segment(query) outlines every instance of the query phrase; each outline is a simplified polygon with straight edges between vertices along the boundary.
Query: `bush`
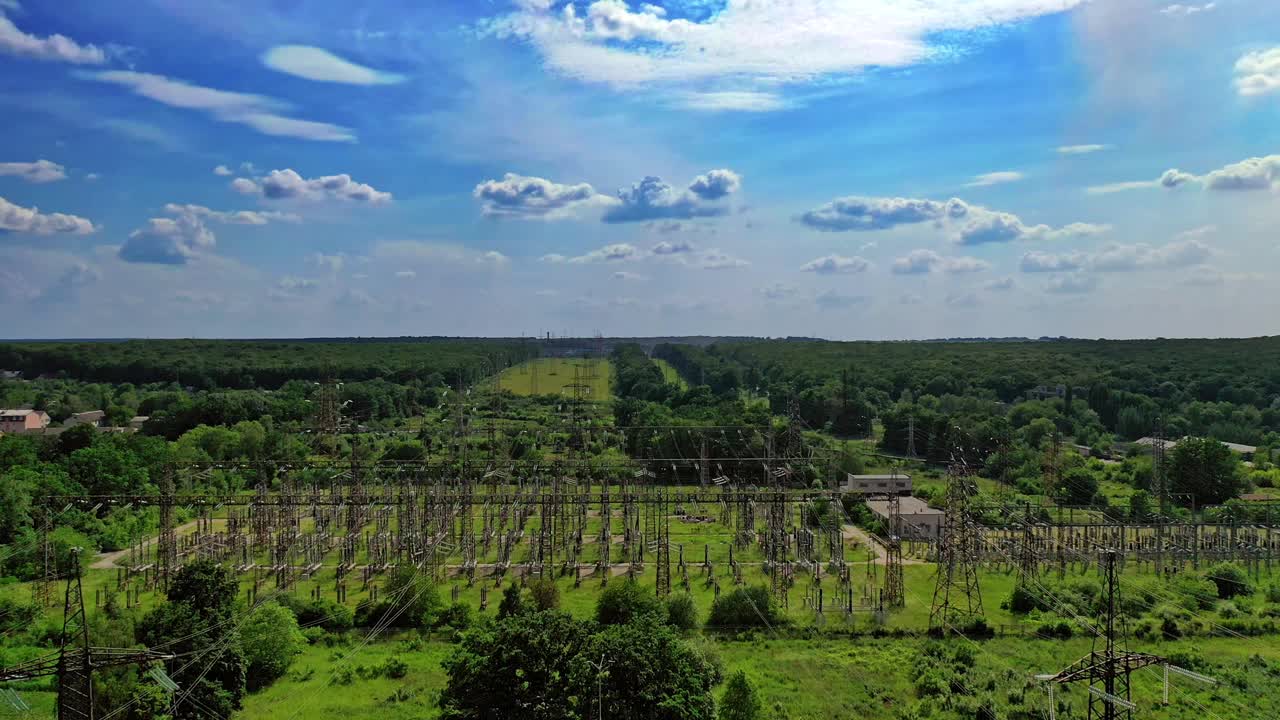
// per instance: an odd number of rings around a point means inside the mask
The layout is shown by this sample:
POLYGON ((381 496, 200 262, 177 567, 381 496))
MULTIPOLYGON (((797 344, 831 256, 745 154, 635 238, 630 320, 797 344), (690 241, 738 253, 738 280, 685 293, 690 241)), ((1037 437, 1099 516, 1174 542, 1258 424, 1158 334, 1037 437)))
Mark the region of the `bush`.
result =
POLYGON ((247 668, 247 687, 251 692, 263 688, 285 675, 294 658, 300 653, 307 641, 298 627, 297 620, 289 610, 273 602, 256 608, 239 630, 247 668))
POLYGON ((305 628, 319 627, 330 632, 341 632, 351 629, 354 624, 354 613, 348 606, 329 600, 311 600, 285 594, 277 601, 293 613, 299 625, 305 628))
POLYGON ((726 629, 772 627, 786 624, 786 620, 781 614, 773 598, 764 587, 737 588, 719 597, 713 602, 707 622, 708 627, 726 629))
POLYGON ((730 677, 718 708, 717 720, 757 720, 763 717, 762 705, 758 693, 743 671, 740 670, 730 677))
POLYGON ((661 610, 658 598, 632 579, 614 579, 609 581, 599 597, 596 606, 596 619, 601 625, 624 624, 642 616, 658 614, 661 610))
POLYGON ((667 620, 667 624, 682 631, 688 631, 696 629, 699 623, 696 605, 692 597, 687 593, 677 593, 667 598, 665 605, 667 620))
POLYGON ((1015 586, 1003 603, 1002 607, 1014 613, 1024 614, 1033 610, 1042 609, 1039 598, 1035 595, 1024 585, 1019 584, 1015 586))
POLYGON ((559 609, 560 605, 559 589, 553 579, 547 578, 537 578, 527 582, 527 587, 534 610, 539 611, 559 609))
POLYGON ((499 604, 497 615, 499 619, 516 616, 523 614, 527 611, 522 595, 521 587, 513 582, 504 589, 502 598, 499 604))
POLYGON ((1241 595, 1248 595, 1254 592, 1247 573, 1239 564, 1224 562, 1210 567, 1206 572, 1206 577, 1216 585, 1217 597, 1221 599, 1229 599, 1241 595))
POLYGON ((379 670, 382 675, 388 678, 397 679, 404 678, 408 672, 408 665, 397 656, 393 656, 387 658, 383 663, 379 670))
POLYGON ((1268 585, 1265 591, 1267 602, 1274 603, 1280 603, 1280 583, 1274 582, 1268 585))
POLYGON ((1182 606, 1191 611, 1212 609, 1218 599, 1216 584, 1199 576, 1191 574, 1182 574, 1172 582, 1172 589, 1183 596, 1182 606))
POLYGON ((437 620, 437 627, 450 627, 456 630, 464 630, 471 626, 473 618, 473 612, 471 606, 463 602, 457 602, 452 604, 441 613, 437 620))

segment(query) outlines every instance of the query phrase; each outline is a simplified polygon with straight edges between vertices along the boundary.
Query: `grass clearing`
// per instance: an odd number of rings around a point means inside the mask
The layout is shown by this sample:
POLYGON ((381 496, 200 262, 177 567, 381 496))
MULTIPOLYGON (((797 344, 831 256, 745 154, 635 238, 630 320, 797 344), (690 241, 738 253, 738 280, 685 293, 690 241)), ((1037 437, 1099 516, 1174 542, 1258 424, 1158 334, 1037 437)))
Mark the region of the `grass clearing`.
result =
POLYGON ((514 366, 503 371, 500 377, 502 389, 521 396, 538 395, 551 395, 572 397, 574 391, 570 386, 577 382, 587 385, 588 389, 585 398, 594 402, 604 402, 612 399, 610 388, 611 384, 612 369, 608 360, 593 360, 562 358, 540 358, 514 366))

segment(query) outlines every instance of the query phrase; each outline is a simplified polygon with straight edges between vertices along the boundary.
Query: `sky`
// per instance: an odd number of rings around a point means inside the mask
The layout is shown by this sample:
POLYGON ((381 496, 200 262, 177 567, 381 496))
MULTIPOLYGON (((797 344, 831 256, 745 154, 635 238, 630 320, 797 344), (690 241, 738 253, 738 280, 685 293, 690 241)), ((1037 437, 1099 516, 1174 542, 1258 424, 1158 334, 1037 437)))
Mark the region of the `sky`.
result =
POLYGON ((878 339, 997 336, 1208 337, 1280 335, 1280 4, 1265 0, 717 0, 434 0, 0 0, 0 337, 278 337, 425 335, 740 335, 878 339))

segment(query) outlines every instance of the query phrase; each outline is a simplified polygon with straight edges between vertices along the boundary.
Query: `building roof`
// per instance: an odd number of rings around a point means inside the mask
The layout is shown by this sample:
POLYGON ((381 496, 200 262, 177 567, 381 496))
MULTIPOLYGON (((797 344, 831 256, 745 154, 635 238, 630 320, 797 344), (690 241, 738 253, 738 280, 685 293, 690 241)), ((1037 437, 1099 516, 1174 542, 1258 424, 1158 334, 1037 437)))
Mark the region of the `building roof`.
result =
POLYGON ((846 475, 848 480, 870 480, 874 481, 887 480, 910 480, 911 475, 902 473, 896 474, 861 474, 863 475, 851 474, 846 475))
POLYGON ((7 416, 12 416, 25 417, 34 413, 44 414, 44 411, 42 411, 31 409, 4 409, 0 411, 0 415, 7 416))
MULTIPOLYGON (((1258 447, 1250 445, 1221 441, 1219 441, 1222 445, 1235 452, 1243 454, 1251 454, 1256 453, 1258 447)), ((1156 439, 1151 437, 1142 437, 1135 441, 1134 444, 1145 446, 1154 446, 1156 439)), ((1168 439, 1164 440, 1164 446, 1166 449, 1174 447, 1185 437, 1178 439, 1168 439)))
MULTIPOLYGON (((906 496, 899 499, 899 516, 916 515, 927 515, 940 516, 944 514, 943 510, 932 508, 922 499, 911 496, 906 496)), ((883 517, 888 517, 889 500, 869 500, 866 505, 875 513, 883 517)))
POLYGON ((79 413, 75 413, 70 417, 80 420, 97 420, 105 418, 105 411, 101 410, 93 410, 79 413))

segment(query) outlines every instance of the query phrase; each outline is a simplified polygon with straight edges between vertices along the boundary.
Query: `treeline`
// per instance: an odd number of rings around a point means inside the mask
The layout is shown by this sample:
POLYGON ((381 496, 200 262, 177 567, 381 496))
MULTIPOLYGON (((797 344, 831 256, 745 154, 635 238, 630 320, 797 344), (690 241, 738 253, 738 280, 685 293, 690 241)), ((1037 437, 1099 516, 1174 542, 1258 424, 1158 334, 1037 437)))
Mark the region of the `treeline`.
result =
POLYGON ((0 344, 0 369, 21 371, 25 377, 66 376, 84 381, 139 384, 169 382, 197 389, 275 389, 292 380, 316 381, 331 377, 347 380, 381 379, 402 383, 436 373, 449 385, 492 373, 491 368, 536 357, 540 348, 533 342, 440 339, 427 342, 176 340, 134 340, 115 342, 37 342, 0 344))

